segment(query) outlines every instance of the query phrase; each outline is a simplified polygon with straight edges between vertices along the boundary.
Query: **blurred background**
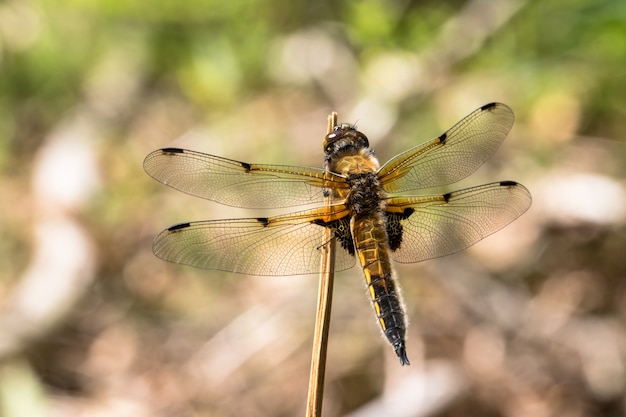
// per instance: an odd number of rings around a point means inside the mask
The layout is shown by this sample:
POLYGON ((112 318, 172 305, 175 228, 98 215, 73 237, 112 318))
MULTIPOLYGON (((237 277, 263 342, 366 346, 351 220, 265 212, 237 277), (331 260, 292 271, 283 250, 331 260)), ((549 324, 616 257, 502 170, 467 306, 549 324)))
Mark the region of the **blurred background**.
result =
POLYGON ((502 147, 480 170, 454 188, 507 179, 523 182, 533 194, 533 207, 517 221, 463 253, 398 269, 409 317, 408 352, 412 365, 403 368, 379 332, 358 267, 336 275, 324 408, 325 416, 534 416, 622 416, 626 414, 626 121, 626 2, 609 0, 325 1, 224 1, 4 0, 0 8, 0 416, 295 416, 304 414, 317 290, 317 276, 251 277, 168 264, 151 254, 151 240, 163 228, 182 221, 277 214, 234 209, 188 196, 152 181, 142 170, 142 160, 150 151, 167 146, 183 147, 244 161, 321 167, 327 113, 337 110, 340 121, 359 123, 383 162, 401 151, 436 136, 477 107, 492 101, 505 102, 516 112, 516 124, 502 147))

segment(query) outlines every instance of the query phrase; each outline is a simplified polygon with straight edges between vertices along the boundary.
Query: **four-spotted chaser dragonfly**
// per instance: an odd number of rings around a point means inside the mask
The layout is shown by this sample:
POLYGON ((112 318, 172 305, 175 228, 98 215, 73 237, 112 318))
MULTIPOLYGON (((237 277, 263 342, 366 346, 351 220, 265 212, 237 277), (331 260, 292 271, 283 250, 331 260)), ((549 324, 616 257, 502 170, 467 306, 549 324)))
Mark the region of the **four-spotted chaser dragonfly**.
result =
POLYGON ((456 182, 471 174, 495 152, 512 127, 514 117, 510 108, 501 103, 489 103, 474 111, 437 138, 401 153, 380 167, 365 135, 348 124, 337 125, 324 139, 325 169, 290 166, 252 164, 178 148, 166 148, 152 152, 144 161, 145 171, 158 181, 181 191, 230 206, 250 208, 278 208, 324 202, 330 196, 332 204, 309 210, 271 217, 199 221, 178 224, 170 227, 157 236, 153 245, 154 254, 165 260, 197 267, 245 274, 277 276, 318 273, 321 267, 321 249, 325 242, 326 229, 330 228, 337 243, 335 271, 351 268, 359 259, 379 324, 403 365, 409 364, 405 346, 406 317, 391 261, 413 263, 451 254, 468 247, 512 222, 529 208, 532 198, 525 187, 513 181, 501 181, 437 195, 403 195, 399 193, 442 186, 456 182))

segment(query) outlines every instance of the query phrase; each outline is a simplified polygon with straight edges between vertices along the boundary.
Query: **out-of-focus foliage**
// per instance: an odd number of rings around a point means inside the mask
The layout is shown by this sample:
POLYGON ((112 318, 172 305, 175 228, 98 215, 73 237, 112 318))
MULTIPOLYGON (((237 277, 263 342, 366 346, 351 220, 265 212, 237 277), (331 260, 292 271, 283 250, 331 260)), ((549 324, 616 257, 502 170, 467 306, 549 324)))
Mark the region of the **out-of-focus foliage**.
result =
POLYGON ((376 328, 358 269, 337 275, 324 410, 327 416, 622 416, 626 411, 626 189, 626 2, 609 0, 331 1, 233 1, 9 0, 0 3, 0 364, 0 414, 4 416, 288 416, 304 414, 317 277, 252 278, 165 264, 150 253, 151 239, 163 228, 180 221, 259 215, 195 199, 153 182, 140 168, 145 154, 164 146, 180 146, 249 162, 320 166, 327 113, 334 110, 369 136, 381 160, 438 134, 476 107, 491 101, 503 101, 515 110, 517 121, 503 148, 464 185, 512 178, 526 185, 534 196, 533 208, 513 225, 459 255, 398 268, 410 320, 408 348, 413 365, 402 368, 376 328))

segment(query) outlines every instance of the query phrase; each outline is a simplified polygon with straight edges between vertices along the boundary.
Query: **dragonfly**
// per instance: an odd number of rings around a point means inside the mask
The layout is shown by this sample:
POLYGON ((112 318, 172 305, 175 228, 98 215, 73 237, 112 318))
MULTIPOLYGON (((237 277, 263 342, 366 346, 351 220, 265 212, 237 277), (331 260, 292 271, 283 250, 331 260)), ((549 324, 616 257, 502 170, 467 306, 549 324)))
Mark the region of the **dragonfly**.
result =
POLYGON ((320 273, 323 244, 328 244, 328 228, 335 245, 335 272, 351 268, 359 261, 379 326, 403 365, 410 365, 406 350, 406 323, 405 310, 393 263, 415 263, 455 253, 472 245, 506 226, 525 212, 531 206, 531 194, 523 185, 511 180, 499 181, 445 193, 421 195, 412 195, 407 193, 444 186, 460 181, 478 169, 499 147, 512 127, 514 119, 513 111, 503 103, 489 103, 475 110, 438 137, 402 152, 381 166, 377 160, 366 136, 349 123, 338 124, 323 139, 324 168, 248 163, 180 148, 163 148, 150 153, 144 160, 144 170, 157 181, 186 193, 233 207, 269 209, 300 206, 318 203, 319 207, 276 216, 187 222, 174 225, 161 232, 153 242, 153 252, 164 260, 206 269, 262 276, 285 276, 320 273))

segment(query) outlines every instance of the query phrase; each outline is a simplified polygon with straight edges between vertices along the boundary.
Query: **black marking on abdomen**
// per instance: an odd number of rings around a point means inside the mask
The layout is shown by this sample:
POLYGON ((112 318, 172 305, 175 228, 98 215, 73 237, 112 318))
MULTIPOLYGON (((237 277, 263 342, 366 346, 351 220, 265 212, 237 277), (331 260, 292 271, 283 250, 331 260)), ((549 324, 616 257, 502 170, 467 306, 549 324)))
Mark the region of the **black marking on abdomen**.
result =
POLYGON ((404 312, 396 289, 395 283, 390 274, 386 274, 383 276, 371 276, 369 285, 371 289, 372 302, 378 306, 377 311, 379 311, 378 318, 381 323, 384 333, 390 343, 393 347, 402 365, 410 365, 406 352, 405 341, 406 328, 404 312))
POLYGON ((160 150, 164 153, 174 154, 179 153, 184 153, 184 150, 180 148, 168 147, 170 148, 164 148, 160 150))
POLYGON ((174 225, 168 228, 167 231, 172 232, 174 232, 178 230, 190 227, 191 224, 188 222, 186 223, 182 223, 174 225))
POLYGON ((488 103, 482 106, 480 109, 484 111, 485 110, 489 110, 495 107, 496 107, 497 103, 493 102, 492 103, 488 103))

